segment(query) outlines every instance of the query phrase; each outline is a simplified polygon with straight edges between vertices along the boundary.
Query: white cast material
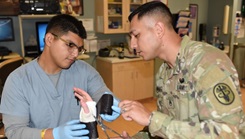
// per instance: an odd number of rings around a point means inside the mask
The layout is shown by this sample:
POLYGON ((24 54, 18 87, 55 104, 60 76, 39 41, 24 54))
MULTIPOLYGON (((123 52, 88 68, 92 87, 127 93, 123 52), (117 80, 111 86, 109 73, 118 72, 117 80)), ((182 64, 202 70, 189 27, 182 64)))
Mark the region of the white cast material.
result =
POLYGON ((86 123, 90 122, 94 122, 95 120, 94 115, 96 118, 96 102, 92 101, 89 101, 85 103, 87 104, 89 109, 89 113, 85 113, 83 109, 84 108, 81 108, 80 115, 80 121, 86 123))

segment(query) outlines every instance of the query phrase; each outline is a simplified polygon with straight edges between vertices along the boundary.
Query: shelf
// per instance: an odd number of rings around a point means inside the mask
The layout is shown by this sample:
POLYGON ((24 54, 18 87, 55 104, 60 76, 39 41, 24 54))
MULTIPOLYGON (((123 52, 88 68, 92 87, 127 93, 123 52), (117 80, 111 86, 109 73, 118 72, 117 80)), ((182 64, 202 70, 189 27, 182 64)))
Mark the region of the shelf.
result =
POLYGON ((128 16, 131 12, 132 11, 147 1, 145 0, 95 0, 95 17, 96 31, 97 33, 112 34, 127 33, 129 32, 130 24, 128 20, 128 16), (115 28, 113 24, 115 24, 116 27, 115 28))
POLYGON ((40 14, 36 15, 32 14, 30 15, 19 15, 19 17, 23 19, 27 19, 40 18, 50 18, 56 15, 57 14, 46 14, 48 15, 40 14))
POLYGON ((135 5, 139 6, 143 4, 143 3, 138 2, 136 3, 130 3, 130 5, 135 5))
MULTIPOLYGON (((29 19, 42 18, 53 18, 51 17, 58 15, 56 14, 31 14, 27 15, 19 15, 19 18, 25 19, 29 19)), ((72 15, 76 17, 80 15, 72 15)))
POLYGON ((107 16, 110 18, 111 17, 122 17, 122 15, 118 14, 112 14, 107 16))
POLYGON ((23 33, 22 22, 23 20, 38 19, 49 19, 58 14, 22 14, 24 15, 20 15, 18 16, 19 20, 20 36, 21 46, 22 52, 22 56, 25 57, 25 51, 24 42, 23 33))
POLYGON ((119 4, 122 4, 122 2, 108 2, 108 4, 117 4, 115 5, 119 4))
POLYGON ((118 63, 129 62, 138 61, 142 61, 143 59, 143 57, 133 58, 128 58, 120 59, 117 57, 97 57, 97 59, 107 62, 112 63, 118 63))
MULTIPOLYGON (((20 36, 21 46, 22 52, 22 56, 25 57, 25 53, 24 42, 23 34, 22 21, 30 19, 50 19, 55 16, 59 14, 24 14, 22 15, 18 15, 19 20, 20 36)), ((77 13, 76 15, 72 15, 75 17, 79 17, 79 16, 77 13)))

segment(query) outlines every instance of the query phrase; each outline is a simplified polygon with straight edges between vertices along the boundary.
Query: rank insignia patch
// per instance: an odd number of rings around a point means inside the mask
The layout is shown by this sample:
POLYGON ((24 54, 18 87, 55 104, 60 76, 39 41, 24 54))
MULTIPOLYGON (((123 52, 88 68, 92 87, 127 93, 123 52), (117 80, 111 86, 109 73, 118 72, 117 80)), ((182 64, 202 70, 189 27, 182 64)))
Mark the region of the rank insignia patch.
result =
POLYGON ((220 84, 215 85, 213 92, 216 98, 220 103, 225 105, 229 105, 234 101, 235 97, 235 96, 233 92, 227 84, 223 83, 218 83, 220 84))
POLYGON ((175 108, 174 103, 174 98, 172 96, 168 96, 170 97, 167 97, 167 107, 170 109, 174 109, 175 108))

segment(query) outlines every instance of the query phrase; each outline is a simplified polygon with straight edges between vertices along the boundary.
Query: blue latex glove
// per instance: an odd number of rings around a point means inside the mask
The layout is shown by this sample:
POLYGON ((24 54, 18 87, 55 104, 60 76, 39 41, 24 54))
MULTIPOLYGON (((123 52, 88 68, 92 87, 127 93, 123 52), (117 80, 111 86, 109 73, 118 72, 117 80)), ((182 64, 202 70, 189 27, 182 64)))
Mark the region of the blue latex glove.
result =
MULTIPOLYGON (((119 103, 120 101, 114 97, 113 98, 113 102, 112 111, 113 109, 112 115, 104 114, 100 114, 101 118, 106 121, 109 122, 111 122, 119 117, 121 113, 121 108, 119 108, 119 103)), ((110 92, 106 92, 103 94, 113 94, 110 92)))
POLYGON ((60 126, 53 129, 53 133, 54 139, 89 139, 88 133, 90 132, 86 129, 85 130, 86 125, 85 124, 81 124, 79 120, 73 120, 68 122, 64 125, 60 126), (84 136, 85 135, 87 136, 84 136))

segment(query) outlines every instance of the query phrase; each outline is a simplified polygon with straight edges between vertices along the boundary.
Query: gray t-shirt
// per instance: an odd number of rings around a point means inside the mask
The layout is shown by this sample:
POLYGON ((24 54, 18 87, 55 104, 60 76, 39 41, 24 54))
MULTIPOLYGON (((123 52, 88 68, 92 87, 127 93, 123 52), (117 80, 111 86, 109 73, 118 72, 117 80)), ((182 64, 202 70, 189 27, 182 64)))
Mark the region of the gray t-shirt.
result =
POLYGON ((74 63, 73 63, 69 69, 64 69, 60 72, 60 76, 56 86, 52 82, 48 76, 37 63, 37 59, 30 62, 22 66, 10 74, 6 82, 3 90, 2 101, 0 107, 0 113, 3 113, 3 118, 5 126, 5 133, 9 139, 31 139, 35 138, 36 139, 40 138, 40 129, 57 127, 64 124, 69 121, 75 119, 79 119, 79 114, 81 107, 77 102, 77 100, 74 95, 73 87, 78 87, 89 93, 93 100, 97 102, 103 94, 105 92, 111 92, 106 86, 102 78, 95 69, 84 61, 78 60, 74 63))

